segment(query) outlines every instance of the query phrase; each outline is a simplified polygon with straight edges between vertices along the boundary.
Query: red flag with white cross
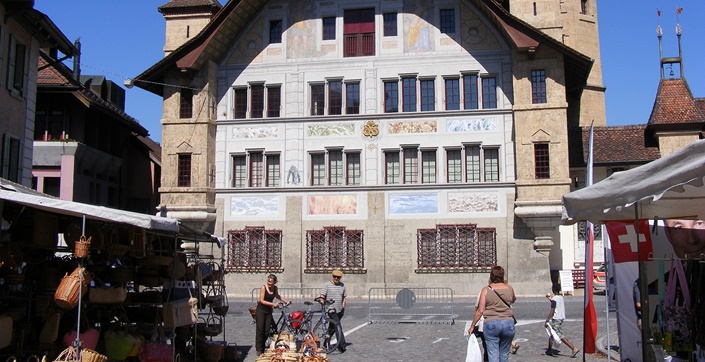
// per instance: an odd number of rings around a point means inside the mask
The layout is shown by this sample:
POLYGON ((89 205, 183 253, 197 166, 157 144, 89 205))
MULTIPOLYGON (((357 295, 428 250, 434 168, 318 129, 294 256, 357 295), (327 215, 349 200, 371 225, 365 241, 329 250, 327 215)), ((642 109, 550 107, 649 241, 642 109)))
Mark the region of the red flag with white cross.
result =
POLYGON ((652 251, 652 243, 648 219, 641 219, 636 224, 634 220, 614 221, 607 221, 605 224, 610 239, 613 257, 615 263, 639 261, 639 256, 638 252, 641 252, 641 261, 647 261, 652 251))

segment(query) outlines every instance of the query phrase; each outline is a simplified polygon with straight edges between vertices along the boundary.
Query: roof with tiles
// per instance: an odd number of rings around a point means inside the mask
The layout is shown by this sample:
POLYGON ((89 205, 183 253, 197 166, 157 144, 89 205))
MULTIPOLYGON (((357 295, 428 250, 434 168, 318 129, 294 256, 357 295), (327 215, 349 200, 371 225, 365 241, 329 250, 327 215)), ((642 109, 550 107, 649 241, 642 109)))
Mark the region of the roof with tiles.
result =
POLYGON ((216 7, 220 8, 221 4, 216 0, 172 0, 167 3, 159 7, 159 9, 169 9, 189 7, 202 7, 200 6, 216 7))
POLYGON ((705 122, 705 114, 702 103, 698 106, 684 77, 676 79, 662 79, 660 82, 651 115, 648 122, 649 125, 670 124, 701 123, 705 122))
POLYGON ((103 99, 92 91, 76 81, 74 79, 70 70, 63 63, 59 62, 48 63, 51 59, 45 52, 40 52, 37 83, 39 93, 43 88, 60 89, 64 91, 71 92, 78 97, 82 97, 101 110, 127 125, 130 129, 139 135, 148 136, 148 131, 134 118, 130 116, 111 102, 103 99))
MULTIPOLYGON (((593 140, 593 162, 595 165, 618 164, 643 164, 654 160, 660 158, 660 153, 658 148, 646 147, 644 140, 644 131, 647 125, 628 125, 625 126, 594 127, 593 140)), ((572 144, 570 150, 571 167, 584 167, 587 163, 589 144, 590 127, 582 127, 579 129, 581 142, 572 144)))

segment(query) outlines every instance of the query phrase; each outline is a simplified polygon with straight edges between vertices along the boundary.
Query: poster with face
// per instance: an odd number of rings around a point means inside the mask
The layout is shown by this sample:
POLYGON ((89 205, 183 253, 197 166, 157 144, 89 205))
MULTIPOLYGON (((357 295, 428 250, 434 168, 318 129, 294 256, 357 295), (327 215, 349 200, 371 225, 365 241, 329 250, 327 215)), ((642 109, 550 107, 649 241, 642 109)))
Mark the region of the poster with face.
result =
POLYGON ((610 275, 614 283, 614 296, 618 312, 621 360, 642 360, 641 335, 644 331, 657 342, 651 347, 659 353, 662 345, 669 345, 668 349, 674 354, 687 355, 697 348, 697 344, 705 345, 705 336, 699 336, 696 331, 703 329, 695 327, 703 324, 703 318, 694 313, 690 316, 690 321, 674 326, 673 318, 666 309, 672 305, 683 307, 686 303, 694 310, 693 306, 705 300, 705 279, 700 277, 705 274, 705 222, 701 220, 662 220, 656 221, 643 220, 605 221, 610 243, 614 275, 610 275), (648 283, 640 283, 639 274, 639 263, 642 263, 648 283), (646 305, 642 305, 641 293, 647 293, 646 305), (682 266, 682 273, 677 270, 682 266))

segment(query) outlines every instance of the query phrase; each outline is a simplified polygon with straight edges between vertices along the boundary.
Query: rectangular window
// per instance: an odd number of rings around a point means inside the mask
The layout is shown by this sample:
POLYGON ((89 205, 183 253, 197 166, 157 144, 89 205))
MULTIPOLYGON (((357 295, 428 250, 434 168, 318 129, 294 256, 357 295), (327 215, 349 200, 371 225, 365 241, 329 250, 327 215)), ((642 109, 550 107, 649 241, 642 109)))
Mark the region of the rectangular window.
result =
POLYGON ((263 227, 259 226, 257 227, 247 227, 241 230, 229 230, 227 234, 228 240, 228 245, 225 249, 227 254, 226 257, 226 267, 230 270, 245 272, 280 272, 282 265, 282 230, 267 230, 263 227))
POLYGON ((264 167, 263 152, 249 152, 250 166, 250 178, 249 187, 263 187, 264 171, 264 167))
POLYGON ((306 230, 306 267, 305 271, 314 271, 316 270, 327 271, 334 268, 338 268, 343 270, 360 269, 364 268, 364 239, 362 230, 348 230, 344 227, 325 227, 321 230, 306 230))
POLYGON ((499 150, 495 148, 483 148, 484 158, 484 170, 485 182, 499 182, 499 150))
POLYGON ((420 80, 421 94, 421 111, 435 111, 435 80, 420 80))
POLYGON ((232 155, 233 166, 233 170, 232 187, 243 188, 247 186, 247 155, 232 155))
POLYGON ((460 79, 445 79, 445 100, 446 110, 459 110, 460 108, 459 80, 460 79))
POLYGON ((250 118, 263 118, 264 114, 264 85, 261 84, 251 85, 251 103, 250 107, 251 111, 250 118))
POLYGON ((497 264, 496 228, 479 228, 474 224, 444 225, 440 224, 434 229, 417 229, 418 269, 429 272, 447 272, 449 268, 461 270, 475 270, 479 267, 489 269, 497 264))
POLYGON ((535 143, 534 146, 535 177, 537 179, 546 179, 550 178, 549 148, 549 143, 535 143))
POLYGON ((239 88, 234 90, 234 119, 242 119, 246 118, 247 114, 248 99, 247 88, 239 88))
POLYGON ((417 108, 417 101, 416 78, 402 78, 402 86, 403 108, 403 112, 416 112, 417 108))
POLYGON ((323 17, 322 20, 323 32, 322 36, 323 36, 322 40, 334 40, 336 36, 336 17, 323 17))
POLYGON ((7 89, 18 92, 19 96, 24 96, 26 60, 27 59, 26 48, 24 44, 18 42, 14 36, 10 35, 10 43, 8 60, 7 83, 7 89))
POLYGON ((539 104, 547 102, 546 85, 546 79, 545 70, 532 70, 531 73, 532 97, 532 104, 539 104))
POLYGON ((385 184, 401 184, 400 156, 399 151, 393 151, 391 152, 385 152, 385 184))
POLYGON ((192 118, 193 102, 193 93, 192 89, 184 88, 180 88, 180 103, 179 114, 180 118, 192 118))
POLYGON ((272 44, 282 43, 282 38, 283 24, 281 19, 277 20, 271 20, 270 22, 269 33, 269 43, 272 44))
POLYGON ((446 150, 447 164, 447 183, 458 183, 462 182, 462 169, 461 150, 446 150))
POLYGON ((280 172, 280 155, 266 155, 266 166, 267 170, 266 181, 266 187, 278 187, 280 184, 281 175, 280 172))
POLYGON ((345 10, 344 15, 344 57, 370 56, 375 54, 375 8, 361 9, 345 10))
POLYGON ((359 108, 360 104, 360 84, 356 82, 354 83, 346 83, 346 114, 360 114, 359 108))
POLYGON ((480 147, 475 145, 471 146, 465 146, 466 156, 466 182, 481 182, 480 147))
POLYGON ((179 154, 178 158, 177 187, 191 187, 191 154, 179 154))
POLYGON ((452 34, 456 33, 455 18, 455 13, 454 9, 440 9, 441 29, 441 33, 448 34, 452 34))
POLYGON ((588 2, 588 0, 581 0, 581 14, 587 14, 588 2))
POLYGON ((418 157, 418 148, 403 148, 404 162, 404 178, 403 180, 405 184, 416 183, 418 182, 418 177, 419 173, 418 166, 419 168, 418 157))
POLYGON ((436 183, 436 150, 429 150, 421 152, 422 160, 422 177, 421 182, 425 184, 430 183, 436 183))
POLYGON ((328 81, 328 105, 329 103, 328 114, 331 115, 338 115, 342 114, 342 81, 328 81))
POLYGON ((267 117, 273 118, 276 117, 280 117, 281 99, 281 86, 267 86, 267 117))
POLYGON ((463 75, 464 97, 464 109, 468 110, 473 109, 478 109, 478 86, 477 82, 478 76, 476 75, 463 75))
POLYGON ((325 166, 325 154, 321 153, 315 153, 311 155, 311 186, 321 186, 325 185, 326 177, 325 166))
POLYGON ((329 178, 329 185, 334 186, 339 186, 343 185, 344 176, 343 159, 343 152, 340 150, 328 150, 329 178))
POLYGON ((325 109, 325 84, 312 84, 310 88, 311 90, 311 97, 310 112, 312 116, 319 115, 324 115, 325 109))
POLYGON ((22 157, 22 142, 17 138, 7 133, 3 135, 3 140, 1 152, 2 159, 0 161, 2 168, 0 176, 8 180, 18 183, 22 183, 22 165, 21 161, 22 157))
POLYGON ((361 185, 361 175, 360 152, 346 152, 346 171, 347 185, 361 185))
POLYGON ((398 112, 398 103, 399 99, 398 92, 398 81, 384 81, 384 113, 394 113, 398 112))
POLYGON ((497 108, 496 83, 496 77, 482 77, 482 89, 483 109, 493 109, 497 108))
POLYGON ((384 13, 383 18, 384 36, 386 37, 393 36, 397 36, 397 12, 391 13, 384 13))

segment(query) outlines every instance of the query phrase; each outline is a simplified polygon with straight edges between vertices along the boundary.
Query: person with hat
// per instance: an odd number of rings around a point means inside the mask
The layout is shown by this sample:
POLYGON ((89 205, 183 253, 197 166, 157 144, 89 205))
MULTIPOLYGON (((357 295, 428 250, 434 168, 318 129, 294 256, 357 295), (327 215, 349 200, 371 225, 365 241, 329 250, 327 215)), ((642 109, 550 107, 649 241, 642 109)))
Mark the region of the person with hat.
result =
MULTIPOLYGON (((321 290, 320 297, 322 301, 329 300, 335 301, 330 306, 334 311, 329 314, 330 318, 338 322, 338 335, 340 336, 338 342, 338 350, 343 354, 346 350, 346 343, 341 322, 346 306, 346 289, 344 284, 341 280, 344 273, 339 269, 335 269, 332 273, 332 280, 326 283, 321 290)), ((331 335, 336 331, 328 331, 331 335)))

